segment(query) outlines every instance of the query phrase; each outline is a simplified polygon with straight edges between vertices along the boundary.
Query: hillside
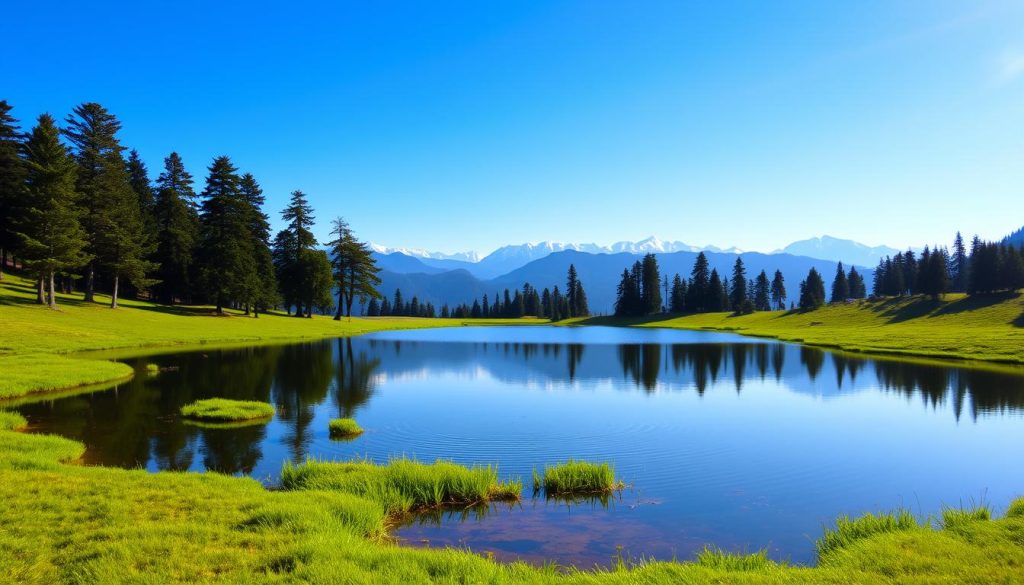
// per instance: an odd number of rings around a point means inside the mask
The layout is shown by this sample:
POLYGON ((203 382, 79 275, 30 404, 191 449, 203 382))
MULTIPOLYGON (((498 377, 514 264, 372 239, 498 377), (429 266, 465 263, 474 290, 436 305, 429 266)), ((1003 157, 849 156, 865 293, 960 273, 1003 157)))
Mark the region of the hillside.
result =
POLYGON ((951 294, 940 300, 917 297, 902 299, 866 300, 839 305, 828 305, 814 311, 761 312, 743 316, 720 313, 657 317, 625 322, 614 318, 597 318, 581 322, 594 324, 627 324, 646 327, 666 327, 731 331, 749 335, 774 337, 782 340, 851 351, 948 359, 953 358, 1005 363, 1024 364, 1024 297, 1017 293, 979 297, 951 294))

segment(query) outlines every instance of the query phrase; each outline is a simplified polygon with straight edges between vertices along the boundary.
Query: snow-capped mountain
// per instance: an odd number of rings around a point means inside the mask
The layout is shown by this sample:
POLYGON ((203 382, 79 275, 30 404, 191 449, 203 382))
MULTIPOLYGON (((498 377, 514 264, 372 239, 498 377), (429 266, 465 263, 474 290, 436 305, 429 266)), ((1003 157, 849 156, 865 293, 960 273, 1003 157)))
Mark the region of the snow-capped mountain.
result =
POLYGON ((853 264, 858 266, 875 267, 881 258, 894 255, 900 251, 887 246, 868 246, 855 241, 836 238, 826 235, 821 236, 795 242, 775 252, 841 262, 847 265, 853 264))
POLYGON ((454 260, 462 262, 466 262, 475 263, 481 261, 481 256, 475 251, 452 253, 435 252, 417 248, 388 247, 371 243, 370 248, 374 251, 381 254, 386 254, 398 253, 417 258, 441 260, 454 260))

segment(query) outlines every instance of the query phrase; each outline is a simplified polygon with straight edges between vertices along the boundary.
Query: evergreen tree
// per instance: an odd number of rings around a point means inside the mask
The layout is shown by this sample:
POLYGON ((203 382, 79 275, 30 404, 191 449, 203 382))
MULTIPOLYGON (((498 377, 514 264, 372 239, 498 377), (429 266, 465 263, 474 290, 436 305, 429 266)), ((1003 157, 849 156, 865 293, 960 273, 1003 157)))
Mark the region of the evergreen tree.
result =
POLYGON ((654 254, 649 253, 644 256, 642 263, 641 298, 641 306, 639 314, 644 315, 654 314, 660 312, 662 308, 662 298, 660 288, 661 279, 658 264, 654 254))
POLYGON ((721 279, 718 274, 717 270, 713 269, 710 276, 707 287, 707 296, 703 302, 703 308, 709 312, 720 312, 726 310, 725 302, 728 298, 724 291, 724 286, 721 279))
POLYGON ((763 269, 757 277, 754 286, 754 306, 757 311, 771 311, 771 286, 766 273, 763 269))
POLYGON ((950 266, 951 282, 951 287, 954 292, 965 292, 967 289, 968 267, 967 252, 960 232, 958 231, 955 238, 950 266))
POLYGON ((850 287, 842 262, 838 262, 836 273, 832 284, 831 299, 831 303, 838 303, 845 302, 850 296, 850 287))
POLYGON ((566 291, 566 295, 568 302, 569 312, 566 316, 570 318, 577 316, 575 311, 577 306, 576 297, 578 278, 574 264, 570 264, 567 276, 566 291))
POLYGON ((686 305, 690 311, 697 312, 701 312, 708 310, 706 304, 711 296, 708 291, 710 278, 710 272, 708 260, 703 252, 700 252, 695 261, 691 274, 686 305))
POLYGON ((155 197, 152 183, 150 181, 147 168, 136 150, 132 149, 127 160, 127 171, 130 185, 137 198, 145 233, 150 237, 156 232, 155 205, 155 197))
POLYGON ((400 289, 396 289, 394 295, 394 300, 392 306, 392 310, 391 314, 394 316, 402 316, 404 307, 403 300, 400 289))
POLYGON ((16 119, 10 115, 11 107, 6 100, 0 100, 0 280, 2 280, 8 253, 12 253, 20 244, 20 239, 15 232, 15 226, 22 218, 21 206, 24 196, 24 184, 26 171, 19 151, 21 147, 21 132, 16 119))
POLYGON ((545 288, 541 296, 541 305, 543 309, 544 316, 552 320, 555 320, 553 310, 551 293, 549 289, 545 288))
POLYGON ((367 316, 375 317, 380 315, 380 305, 376 297, 371 297, 367 310, 367 316))
MULTIPOLYGON (((84 212, 82 221, 89 244, 87 251, 91 258, 85 272, 85 301, 94 301, 96 273, 99 267, 107 259, 107 246, 118 239, 108 237, 107 230, 120 220, 115 212, 127 207, 126 197, 135 197, 129 183, 122 156, 123 149, 116 136, 121 126, 119 121, 100 104, 91 102, 76 106, 66 120, 65 136, 71 144, 78 167, 76 178, 76 186, 84 212)), ((140 219, 136 225, 142 226, 140 219)))
POLYGON ((686 309, 686 302, 687 286, 685 282, 677 272, 674 277, 672 282, 671 291, 669 297, 669 311, 673 313, 683 313, 686 309))
POLYGON ((270 231, 269 216, 262 210, 265 200, 262 189, 251 173, 245 173, 239 180, 239 191, 246 208, 244 210, 247 217, 247 229, 252 240, 253 258, 255 265, 255 271, 251 272, 244 288, 244 294, 241 300, 245 302, 245 308, 247 315, 251 306, 254 317, 258 317, 260 311, 264 311, 277 304, 279 298, 276 271, 270 246, 270 231))
POLYGON ((732 285, 729 297, 732 307, 739 309, 747 299, 747 279, 745 267, 741 258, 737 256, 734 266, 731 281, 732 285))
POLYGON ((333 222, 332 234, 334 238, 328 245, 334 270, 334 276, 338 290, 338 308, 334 320, 340 320, 343 303, 347 317, 351 318, 351 306, 356 297, 374 300, 381 296, 377 288, 382 281, 377 274, 379 270, 368 245, 358 240, 343 218, 338 217, 333 222))
POLYGON ((855 299, 862 299, 866 297, 866 287, 862 275, 857 271, 855 267, 851 266, 847 279, 849 286, 849 297, 855 299))
POLYGON ((246 289, 257 269, 253 248, 254 239, 249 230, 251 218, 250 208, 242 196, 240 189, 240 178, 235 167, 227 156, 215 157, 210 167, 200 207, 200 244, 198 252, 202 284, 208 297, 215 305, 217 314, 221 314, 228 304, 245 296, 246 289))
POLYGON ((776 270, 771 285, 771 297, 773 305, 779 310, 785 310, 785 303, 787 299, 787 295, 783 276, 780 270, 776 270))
MULTIPOLYGON (((575 301, 576 305, 575 310, 575 315, 578 317, 587 317, 590 315, 587 297, 581 281, 577 280, 576 285, 575 301)), ((536 295, 535 290, 533 295, 536 295)), ((538 316, 542 316, 539 313, 538 316)))
POLYGON ((199 233, 199 219, 194 203, 193 178, 186 170, 179 155, 173 151, 164 161, 164 172, 157 178, 154 209, 157 234, 157 246, 153 258, 157 266, 156 277, 159 281, 155 288, 157 299, 171 305, 178 299, 190 299, 193 285, 194 259, 199 233))
POLYGON ((23 147, 26 171, 25 190, 25 215, 16 228, 21 241, 21 255, 27 263, 26 267, 36 273, 48 287, 48 303, 51 308, 57 308, 55 276, 58 272, 72 270, 85 264, 88 259, 84 252, 86 244, 84 231, 79 224, 81 212, 76 203, 77 195, 74 189, 76 165, 64 145, 60 143, 58 129, 51 115, 43 114, 23 147))
MULTIPOLYGON (((287 225, 275 238, 272 256, 280 291, 287 310, 295 304, 297 317, 311 315, 311 307, 306 306, 304 311, 305 299, 317 296, 320 291, 315 290, 314 274, 317 274, 315 264, 319 264, 319 259, 307 253, 313 251, 316 245, 316 240, 311 230, 315 219, 311 207, 302 191, 296 190, 291 193, 289 203, 280 215, 287 225)), ((393 310, 401 311, 403 307, 393 306, 393 310)))
POLYGON ((807 278, 800 284, 800 292, 799 307, 803 310, 813 310, 823 305, 825 301, 825 291, 823 279, 813 266, 809 272, 807 278))

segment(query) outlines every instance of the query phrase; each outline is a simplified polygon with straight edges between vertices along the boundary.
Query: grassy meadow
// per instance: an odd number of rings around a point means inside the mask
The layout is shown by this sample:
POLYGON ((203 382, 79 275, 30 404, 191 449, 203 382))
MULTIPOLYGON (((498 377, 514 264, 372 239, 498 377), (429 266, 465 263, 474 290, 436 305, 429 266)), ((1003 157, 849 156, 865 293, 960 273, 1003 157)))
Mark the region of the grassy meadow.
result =
POLYGON ((730 313, 709 313, 678 316, 657 316, 638 319, 603 317, 571 320, 565 323, 575 325, 596 324, 726 331, 854 352, 945 359, 977 360, 987 362, 1024 364, 1024 297, 1019 292, 970 298, 962 294, 949 294, 938 300, 922 297, 863 300, 823 307, 809 312, 793 311, 758 312, 748 315, 737 316, 730 313))

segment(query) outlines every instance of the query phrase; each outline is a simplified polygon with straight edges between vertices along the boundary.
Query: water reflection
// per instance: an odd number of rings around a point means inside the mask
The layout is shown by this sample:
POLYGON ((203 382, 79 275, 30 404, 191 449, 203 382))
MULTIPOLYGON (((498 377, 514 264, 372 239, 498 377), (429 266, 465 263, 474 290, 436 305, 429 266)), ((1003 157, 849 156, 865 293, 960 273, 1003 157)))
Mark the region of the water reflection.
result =
POLYGON ((283 462, 367 456, 379 461, 404 454, 427 460, 442 456, 466 463, 498 464, 502 474, 528 477, 532 468, 574 456, 612 461, 636 489, 632 505, 533 501, 517 509, 446 511, 417 520, 407 536, 452 544, 489 542, 499 554, 529 556, 513 532, 531 526, 530 545, 540 560, 580 563, 611 558, 617 543, 640 555, 681 556, 706 542, 752 549, 770 545, 775 556, 806 561, 821 525, 839 514, 896 506, 909 496, 939 506, 987 490, 993 504, 1024 486, 1023 460, 1011 451, 991 448, 1024 439, 1024 375, 1013 369, 971 369, 826 352, 813 348, 696 332, 530 329, 529 339, 496 327, 480 339, 458 340, 465 330, 442 330, 387 334, 283 346, 183 353, 128 361, 141 369, 146 362, 177 369, 135 379, 108 390, 20 406, 35 431, 60 434, 85 442, 87 463, 164 470, 208 470, 251 475, 273 485, 283 462), (226 429, 185 424, 176 413, 188 401, 216 396, 272 402, 278 413, 269 424, 226 429), (368 432, 352 442, 330 442, 326 421, 336 417, 358 418, 368 432), (575 544, 562 550, 554 541, 556 532, 575 544), (595 534, 608 534, 608 542, 587 541, 595 534), (465 519, 480 525, 453 528, 465 519))

